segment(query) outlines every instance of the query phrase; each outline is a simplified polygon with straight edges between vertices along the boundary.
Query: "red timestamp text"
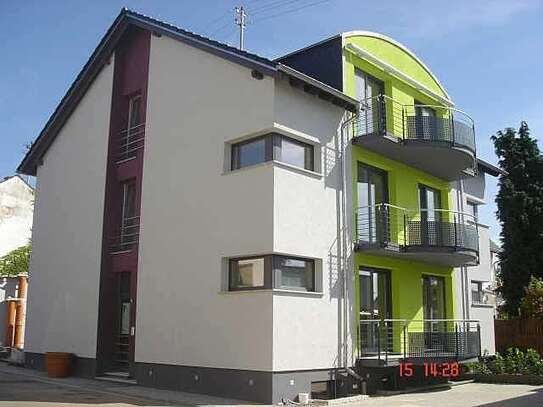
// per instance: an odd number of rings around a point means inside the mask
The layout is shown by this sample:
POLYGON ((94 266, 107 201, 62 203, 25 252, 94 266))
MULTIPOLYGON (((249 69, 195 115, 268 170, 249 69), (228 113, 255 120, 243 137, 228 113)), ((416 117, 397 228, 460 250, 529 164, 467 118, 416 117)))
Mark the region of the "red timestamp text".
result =
MULTIPOLYGON (((460 376, 460 368, 458 363, 456 362, 431 363, 425 362, 422 366, 424 377, 435 377, 454 378, 460 376)), ((400 377, 404 377, 408 378, 414 376, 414 364, 410 362, 401 362, 399 365, 399 373, 400 377)))

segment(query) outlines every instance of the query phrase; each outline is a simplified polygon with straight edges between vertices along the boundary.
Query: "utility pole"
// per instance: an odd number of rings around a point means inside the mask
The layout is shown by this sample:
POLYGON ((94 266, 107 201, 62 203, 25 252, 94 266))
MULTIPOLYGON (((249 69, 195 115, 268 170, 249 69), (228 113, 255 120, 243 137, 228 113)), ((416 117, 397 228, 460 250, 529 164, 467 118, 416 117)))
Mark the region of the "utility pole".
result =
POLYGON ((245 17, 246 19, 246 14, 243 6, 242 6, 234 8, 237 15, 235 21, 236 25, 240 26, 239 27, 239 48, 240 50, 244 50, 244 33, 246 26, 245 17))

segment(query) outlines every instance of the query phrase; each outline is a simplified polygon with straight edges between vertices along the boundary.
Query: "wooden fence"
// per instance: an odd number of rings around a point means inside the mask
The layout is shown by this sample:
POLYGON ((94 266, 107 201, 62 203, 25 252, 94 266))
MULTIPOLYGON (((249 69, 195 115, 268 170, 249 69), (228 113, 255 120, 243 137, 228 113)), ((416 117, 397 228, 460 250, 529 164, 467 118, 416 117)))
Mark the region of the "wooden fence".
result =
POLYGON ((532 348, 537 350, 543 356, 543 319, 513 319, 511 320, 495 320, 495 333, 496 351, 503 352, 508 348, 513 347, 517 347, 521 349, 525 349, 532 348))

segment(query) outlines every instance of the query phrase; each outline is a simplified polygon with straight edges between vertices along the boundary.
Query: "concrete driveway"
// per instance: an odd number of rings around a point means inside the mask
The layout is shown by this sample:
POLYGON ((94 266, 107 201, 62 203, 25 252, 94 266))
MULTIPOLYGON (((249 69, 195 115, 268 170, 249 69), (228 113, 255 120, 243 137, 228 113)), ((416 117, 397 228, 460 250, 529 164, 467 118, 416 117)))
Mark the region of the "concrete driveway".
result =
POLYGON ((381 407, 477 407, 529 407, 543 406, 543 386, 513 385, 483 384, 481 383, 471 383, 455 386, 450 389, 421 393, 415 393, 385 397, 373 397, 359 404, 362 406, 381 407))
MULTIPOLYGON (((44 373, 26 369, 13 367, 0 363, 0 407, 61 407, 98 406, 117 407, 140 406, 228 406, 241 405, 247 407, 251 404, 240 401, 180 392, 153 389, 78 378, 54 379, 47 378, 44 373)), ((543 386, 480 384, 473 383, 456 386, 448 390, 383 397, 373 397, 355 404, 343 404, 350 407, 499 407, 522 407, 543 406, 543 386)))

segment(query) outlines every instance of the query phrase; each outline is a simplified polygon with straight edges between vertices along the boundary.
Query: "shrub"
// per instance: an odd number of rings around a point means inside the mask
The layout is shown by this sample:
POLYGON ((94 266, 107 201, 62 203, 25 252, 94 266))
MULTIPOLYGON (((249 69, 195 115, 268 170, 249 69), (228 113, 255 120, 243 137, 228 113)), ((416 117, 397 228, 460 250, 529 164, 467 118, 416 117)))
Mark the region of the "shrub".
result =
POLYGON ((536 350, 532 349, 528 349, 525 354, 525 369, 526 373, 530 374, 539 375, 543 375, 543 363, 539 354, 536 350))
POLYGON ((543 376, 543 362, 538 352, 533 349, 529 349, 525 352, 517 348, 509 348, 503 355, 497 352, 495 356, 484 356, 480 358, 479 362, 473 364, 473 371, 478 374, 501 374, 505 373, 510 374, 530 374, 543 376))
POLYGON ((506 350, 504 357, 504 361, 505 373, 513 374, 522 373, 524 370, 524 354, 520 349, 516 348, 510 348, 506 350))

